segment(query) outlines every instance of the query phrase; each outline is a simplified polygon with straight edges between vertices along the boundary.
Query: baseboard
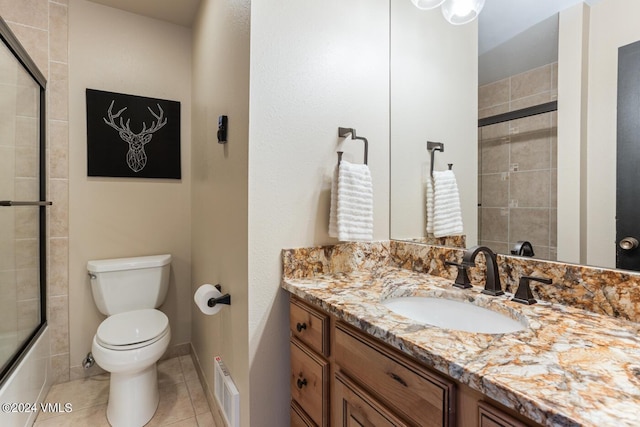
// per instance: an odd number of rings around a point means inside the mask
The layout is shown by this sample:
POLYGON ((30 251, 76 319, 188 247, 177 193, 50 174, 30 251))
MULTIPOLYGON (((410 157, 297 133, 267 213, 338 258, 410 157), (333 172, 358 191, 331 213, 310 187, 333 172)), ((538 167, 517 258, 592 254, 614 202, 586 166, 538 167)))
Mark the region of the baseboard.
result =
MULTIPOLYGON (((216 426, 226 426, 222 415, 222 411, 217 402, 212 391, 212 389, 207 382, 200 363, 195 351, 191 344, 191 351, 190 353, 200 381, 206 396, 208 404, 216 426)), ((213 359, 209 362, 213 364, 213 359)))

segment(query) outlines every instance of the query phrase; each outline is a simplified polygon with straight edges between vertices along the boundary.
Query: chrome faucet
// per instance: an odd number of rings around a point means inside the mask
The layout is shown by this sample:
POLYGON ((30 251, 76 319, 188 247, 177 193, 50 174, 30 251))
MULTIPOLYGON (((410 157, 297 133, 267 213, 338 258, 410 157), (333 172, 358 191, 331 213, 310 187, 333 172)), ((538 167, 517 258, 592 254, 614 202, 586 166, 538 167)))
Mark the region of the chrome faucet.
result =
POLYGON ((465 250, 463 257, 463 264, 470 266, 475 266, 475 258, 479 252, 484 252, 486 263, 486 274, 485 287, 482 293, 494 296, 503 295, 504 293, 502 289, 497 264, 496 254, 489 248, 485 246, 475 246, 465 250))

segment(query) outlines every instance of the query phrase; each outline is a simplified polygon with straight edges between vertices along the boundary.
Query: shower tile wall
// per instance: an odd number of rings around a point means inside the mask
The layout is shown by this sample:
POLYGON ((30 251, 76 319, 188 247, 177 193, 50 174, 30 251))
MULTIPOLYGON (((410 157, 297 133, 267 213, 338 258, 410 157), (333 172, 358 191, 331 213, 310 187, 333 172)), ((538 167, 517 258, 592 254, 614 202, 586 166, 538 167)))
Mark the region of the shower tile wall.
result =
MULTIPOLYGON (((478 128, 479 157, 479 200, 482 206, 478 208, 479 244, 487 245, 499 253, 509 253, 518 240, 528 240, 533 244, 536 258, 555 260, 557 255, 557 112, 553 112, 478 128)), ((557 63, 553 63, 479 87, 479 119, 552 101, 557 99, 557 63)))
MULTIPOLYGON (((47 80, 47 198, 55 203, 48 211, 48 234, 47 238, 48 268, 47 289, 48 323, 51 336, 51 364, 54 383, 69 381, 68 272, 68 4, 68 0, 0 0, 0 14, 9 25, 47 80)), ((23 282, 31 282, 31 277, 18 277, 17 297, 28 301, 32 290, 29 286, 22 286, 23 282)), ((24 316, 31 316, 31 309, 27 303, 13 306, 14 311, 21 311, 24 316)), ((5 162, 11 162, 11 168, 20 168, 15 162, 0 155, 0 167, 4 168, 5 162)), ((16 132, 31 131, 16 125, 16 132)))

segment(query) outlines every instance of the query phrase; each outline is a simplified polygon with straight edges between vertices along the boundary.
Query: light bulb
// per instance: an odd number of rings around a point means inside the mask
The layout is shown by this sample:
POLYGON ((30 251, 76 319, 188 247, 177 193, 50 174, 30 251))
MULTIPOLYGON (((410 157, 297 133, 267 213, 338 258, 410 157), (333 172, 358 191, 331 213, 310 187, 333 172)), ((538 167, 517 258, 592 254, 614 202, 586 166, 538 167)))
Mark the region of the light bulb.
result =
POLYGON ((423 10, 427 10, 435 8, 441 5, 445 0, 411 0, 414 5, 419 9, 423 10))
POLYGON ((485 0, 447 0, 442 6, 442 12, 446 20, 452 24, 457 25, 465 24, 474 20, 478 16, 484 5, 485 0))

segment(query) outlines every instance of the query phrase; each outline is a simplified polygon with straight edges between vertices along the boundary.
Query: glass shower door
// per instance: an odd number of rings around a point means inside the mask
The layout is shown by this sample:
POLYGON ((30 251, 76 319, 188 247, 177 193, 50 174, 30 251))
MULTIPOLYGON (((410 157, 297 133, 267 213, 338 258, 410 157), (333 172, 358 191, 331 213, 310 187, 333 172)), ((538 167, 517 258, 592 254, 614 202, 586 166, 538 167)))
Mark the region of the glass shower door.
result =
POLYGON ((42 130, 41 126, 43 113, 41 108, 44 89, 15 55, 9 46, 2 44, 0 48, 0 366, 3 378, 44 323, 44 303, 45 205, 43 152, 42 130))
POLYGON ((479 231, 478 242, 501 254, 516 254, 554 261, 557 256, 557 114, 554 102, 482 119, 493 123, 479 126, 478 152, 479 156, 479 198, 478 217, 479 231), (524 242, 528 242, 533 250, 520 252, 524 242))

